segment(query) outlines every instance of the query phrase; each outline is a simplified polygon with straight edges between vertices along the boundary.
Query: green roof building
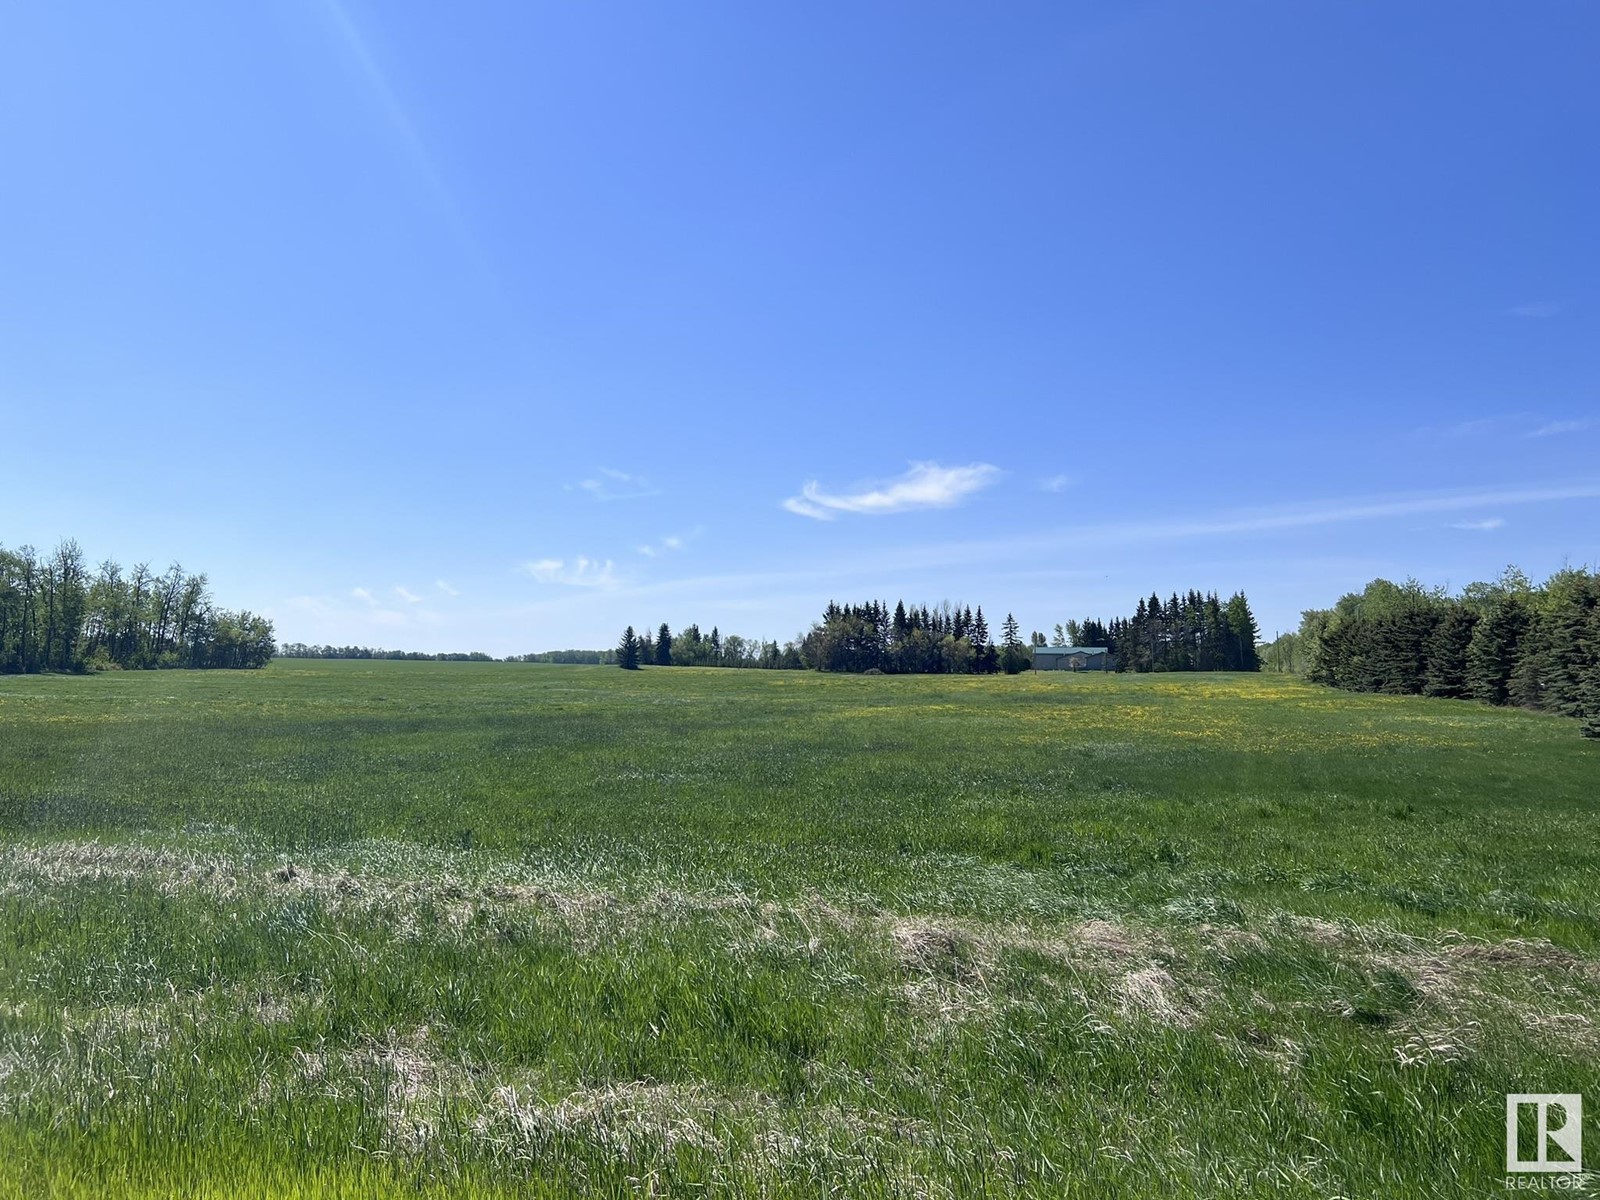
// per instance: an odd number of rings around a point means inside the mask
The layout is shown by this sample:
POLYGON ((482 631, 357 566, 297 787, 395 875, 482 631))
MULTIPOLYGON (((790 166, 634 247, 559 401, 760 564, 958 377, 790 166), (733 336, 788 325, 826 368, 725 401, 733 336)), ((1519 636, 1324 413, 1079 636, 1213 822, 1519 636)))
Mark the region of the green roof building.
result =
POLYGON ((1106 671, 1114 669, 1113 655, 1104 647, 1074 647, 1035 646, 1033 650, 1033 665, 1035 670, 1106 671))

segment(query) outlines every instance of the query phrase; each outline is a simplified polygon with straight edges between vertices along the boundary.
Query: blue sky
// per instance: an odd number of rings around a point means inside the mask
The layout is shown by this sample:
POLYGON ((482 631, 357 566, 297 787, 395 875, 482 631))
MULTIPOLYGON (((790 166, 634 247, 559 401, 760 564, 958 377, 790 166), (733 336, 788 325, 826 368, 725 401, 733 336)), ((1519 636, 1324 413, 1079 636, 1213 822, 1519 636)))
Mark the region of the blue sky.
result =
POLYGON ((830 597, 968 601, 1042 629, 1068 616, 1117 615, 1152 590, 1245 588, 1268 635, 1379 574, 1458 586, 1517 562, 1532 574, 1600 560, 1600 11, 1591 4, 673 4, 435 4, 280 0, 263 5, 14 5, 0 51, 0 543, 80 541, 90 555, 205 569, 220 601, 270 613, 283 639, 498 652, 613 644, 623 624, 687 623, 782 639, 799 632, 830 597))

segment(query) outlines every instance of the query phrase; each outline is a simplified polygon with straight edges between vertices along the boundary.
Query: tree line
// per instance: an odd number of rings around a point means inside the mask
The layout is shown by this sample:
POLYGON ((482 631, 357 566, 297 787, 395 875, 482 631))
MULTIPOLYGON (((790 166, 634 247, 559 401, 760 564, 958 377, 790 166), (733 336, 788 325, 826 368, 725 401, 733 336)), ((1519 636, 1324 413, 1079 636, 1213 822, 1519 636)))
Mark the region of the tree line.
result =
MULTIPOLYGON (((1195 589, 1180 595, 1173 593, 1164 605, 1157 593, 1139 601, 1133 615, 1104 622, 1094 619, 1056 624, 1050 645, 1104 647, 1112 653, 1116 670, 1139 672, 1203 671, 1258 671, 1261 665, 1257 647, 1259 629, 1245 593, 1239 590, 1223 603, 1215 592, 1203 594, 1195 589)), ((1046 645, 1043 634, 1033 634, 1034 645, 1046 645)))
POLYGON ((302 643, 284 643, 279 648, 280 657, 299 659, 347 659, 425 661, 459 661, 492 662, 497 660, 483 652, 437 652, 403 651, 361 646, 310 645, 302 643))
POLYGON ((296 659, 416 661, 441 662, 492 662, 605 665, 616 662, 616 651, 572 649, 527 653, 498 659, 482 651, 460 652, 436 652, 406 651, 354 645, 314 645, 302 643, 284 643, 279 648, 280 657, 296 659))
POLYGON ((218 608, 211 599, 205 575, 189 575, 176 563, 160 575, 143 562, 128 570, 109 560, 90 570, 77 543, 69 538, 44 557, 29 545, 10 551, 0 546, 0 673, 73 672, 89 669, 196 668, 258 668, 271 659, 276 648, 272 623, 259 615, 218 608))
POLYGON ((715 625, 706 635, 693 623, 675 635, 666 623, 639 635, 629 626, 613 656, 616 664, 630 669, 646 665, 673 666, 711 666, 866 673, 979 673, 1002 669, 1021 670, 1030 664, 1027 648, 1018 635, 1015 620, 1008 617, 1009 642, 1003 650, 992 643, 982 611, 945 604, 935 607, 897 604, 892 612, 884 602, 870 601, 864 604, 842 606, 832 601, 807 633, 780 646, 777 642, 722 635, 715 625))
POLYGON ((1496 705, 1511 705, 1580 718, 1585 735, 1600 738, 1600 575, 1585 569, 1565 568, 1537 587, 1522 571, 1510 567, 1496 581, 1470 584, 1457 595, 1410 580, 1400 585, 1378 578, 1359 593, 1346 594, 1332 608, 1305 611, 1299 631, 1280 657, 1298 665, 1311 680, 1350 690, 1477 700, 1496 705))
POLYGON ((705 635, 697 624, 690 624, 674 635, 668 623, 662 622, 653 634, 647 626, 642 634, 635 635, 632 625, 626 630, 617 648, 609 654, 609 661, 630 669, 645 665, 666 666, 707 666, 752 669, 802 669, 808 665, 802 659, 798 644, 792 641, 780 647, 776 641, 747 638, 736 634, 723 635, 716 625, 705 635))
MULTIPOLYGON (((1016 673, 1032 666, 1032 647, 1047 645, 1046 635, 1035 631, 1025 643, 1014 615, 1008 613, 995 642, 981 606, 888 603, 875 600, 857 604, 830 603, 809 631, 785 645, 721 636, 715 626, 706 638, 694 624, 675 636, 666 624, 640 635, 630 626, 611 657, 619 666, 684 665, 739 666, 882 674, 955 674, 1016 673)), ((1156 594, 1140 600, 1133 615, 1105 622, 1095 619, 1058 624, 1050 644, 1103 647, 1110 651, 1117 671, 1259 671, 1258 626, 1243 591, 1223 603, 1216 594, 1192 591, 1163 603, 1156 594)))
POLYGON ((603 650, 565 649, 508 656, 504 661, 513 662, 559 664, 604 665, 615 663, 615 650, 603 650))
POLYGON ((1014 674, 1032 664, 1026 647, 1022 642, 1014 617, 1008 616, 1002 630, 1002 647, 995 646, 982 607, 945 604, 908 606, 899 600, 891 611, 885 602, 872 601, 862 604, 840 606, 830 601, 821 618, 802 639, 802 660, 821 671, 862 673, 872 671, 888 674, 987 674, 1002 670, 1014 674))

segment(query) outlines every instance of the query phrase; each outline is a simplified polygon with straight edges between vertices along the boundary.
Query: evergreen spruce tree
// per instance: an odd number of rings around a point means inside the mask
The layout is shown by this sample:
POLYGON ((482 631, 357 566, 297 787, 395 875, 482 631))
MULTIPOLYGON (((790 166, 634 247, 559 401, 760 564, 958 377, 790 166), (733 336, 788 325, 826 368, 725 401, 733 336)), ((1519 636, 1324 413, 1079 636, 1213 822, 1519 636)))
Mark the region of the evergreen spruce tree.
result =
POLYGON ((1526 623, 1517 647, 1507 686, 1507 702, 1512 705, 1530 709, 1542 710, 1550 707, 1547 689, 1556 658, 1552 644, 1552 631, 1548 613, 1536 605, 1529 608, 1526 623))
POLYGON ((1505 705, 1509 699, 1511 677, 1517 665, 1519 645, 1527 622, 1524 602, 1518 594, 1503 594, 1493 598, 1474 630, 1467 654, 1467 680, 1469 693, 1473 698, 1497 705, 1505 705))
POLYGON ((1183 649, 1183 622, 1179 597, 1173 592, 1166 609, 1167 623, 1166 644, 1164 648, 1165 670, 1187 670, 1183 649))
POLYGON ((1006 674, 1016 674, 1026 669, 1032 659, 1029 652, 1022 642, 1019 626, 1013 614, 1008 613, 1002 627, 1002 637, 1000 655, 1000 665, 1006 674))
MULTIPOLYGON (((1540 628, 1536 688, 1541 708, 1566 716, 1581 716, 1585 705, 1585 677, 1590 658, 1587 629, 1600 602, 1600 576, 1584 570, 1568 568, 1558 573, 1545 583, 1540 628)), ((1514 697, 1519 704, 1525 702, 1523 698, 1514 697)))
POLYGON ((1461 699, 1468 695, 1467 670, 1467 653, 1478 616, 1463 604, 1451 601, 1428 640, 1422 694, 1435 697, 1461 699))
POLYGON ((1586 661, 1581 670, 1581 699, 1582 717, 1581 732, 1585 737, 1600 739, 1600 605, 1590 610, 1586 636, 1583 640, 1582 648, 1586 661))
POLYGON ((980 673, 992 673, 997 667, 997 652, 991 641, 989 630, 980 604, 976 611, 971 637, 976 653, 976 670, 980 673))
POLYGON ((1119 658, 1125 670, 1137 672, 1149 669, 1145 661, 1147 650, 1147 629, 1149 618, 1147 602, 1141 597, 1132 619, 1125 622, 1119 641, 1119 658))
POLYGON ((1207 594, 1203 604, 1200 660, 1203 670, 1212 671, 1223 670, 1226 666, 1227 624, 1217 593, 1207 594))
POLYGON ((617 649, 617 665, 626 670, 639 670, 639 644, 633 627, 629 625, 626 629, 617 649))
POLYGON ((1406 606, 1366 623, 1371 642, 1372 667, 1378 691, 1390 694, 1420 694, 1424 685, 1429 644, 1440 617, 1431 606, 1406 606))
POLYGON ((672 665, 672 652, 673 638, 667 623, 663 622, 659 627, 655 641, 655 665, 668 666, 672 665))
POLYGON ((1166 616, 1158 596, 1152 592, 1146 610, 1146 623, 1144 633, 1148 643, 1145 649, 1148 656, 1148 670, 1153 671, 1165 670, 1165 656, 1163 652, 1163 646, 1165 634, 1166 616))
POLYGON ((1230 669, 1241 671, 1259 671, 1260 665, 1256 644, 1259 638, 1259 630, 1245 595, 1242 591, 1234 594, 1228 602, 1225 615, 1231 644, 1229 652, 1230 669))

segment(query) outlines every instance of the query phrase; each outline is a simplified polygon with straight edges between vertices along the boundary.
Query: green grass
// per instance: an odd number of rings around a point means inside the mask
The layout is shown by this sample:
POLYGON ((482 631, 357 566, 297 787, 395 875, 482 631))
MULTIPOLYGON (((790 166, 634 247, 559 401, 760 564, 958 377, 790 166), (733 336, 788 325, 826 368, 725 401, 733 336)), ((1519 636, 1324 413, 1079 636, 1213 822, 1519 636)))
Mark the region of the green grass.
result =
POLYGON ((783 673, 457 664, 279 662, 266 671, 0 680, 0 1196, 726 1195, 1436 1196, 1501 1189, 1505 1092, 1599 1092, 1600 749, 1558 718, 1445 702, 1347 695, 1269 677, 850 678, 783 673))

